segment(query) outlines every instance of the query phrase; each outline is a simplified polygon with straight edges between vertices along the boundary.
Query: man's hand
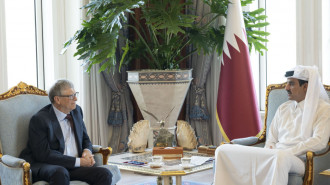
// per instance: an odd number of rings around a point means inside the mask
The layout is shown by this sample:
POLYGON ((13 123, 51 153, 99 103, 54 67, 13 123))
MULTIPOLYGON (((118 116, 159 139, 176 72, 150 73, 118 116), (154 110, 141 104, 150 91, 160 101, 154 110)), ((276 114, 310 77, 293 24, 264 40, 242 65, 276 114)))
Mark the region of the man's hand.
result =
POLYGON ((88 158, 93 157, 93 156, 90 150, 86 149, 84 149, 82 155, 82 157, 86 157, 87 155, 88 158))
POLYGON ((87 149, 85 149, 83 153, 81 158, 80 159, 80 166, 90 167, 94 165, 95 163, 94 157, 91 152, 87 149))

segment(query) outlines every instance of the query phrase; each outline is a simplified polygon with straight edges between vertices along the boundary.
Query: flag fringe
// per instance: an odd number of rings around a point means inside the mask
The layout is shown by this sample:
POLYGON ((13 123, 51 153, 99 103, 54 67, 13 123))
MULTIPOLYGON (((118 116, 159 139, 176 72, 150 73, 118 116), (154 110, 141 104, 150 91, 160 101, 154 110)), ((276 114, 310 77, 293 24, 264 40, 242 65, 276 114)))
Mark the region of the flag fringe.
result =
POLYGON ((222 127, 221 123, 218 116, 218 110, 216 113, 216 117, 217 121, 220 131, 222 134, 222 135, 226 142, 230 142, 230 140, 222 127))

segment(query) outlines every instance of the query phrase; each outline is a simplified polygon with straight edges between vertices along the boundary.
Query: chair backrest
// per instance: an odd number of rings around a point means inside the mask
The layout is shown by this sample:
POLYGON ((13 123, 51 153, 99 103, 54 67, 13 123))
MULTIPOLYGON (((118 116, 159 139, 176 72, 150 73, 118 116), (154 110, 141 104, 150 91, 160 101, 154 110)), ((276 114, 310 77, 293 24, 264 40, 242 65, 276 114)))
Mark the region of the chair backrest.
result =
MULTIPOLYGON (((272 84, 268 86, 267 85, 266 94, 266 100, 265 115, 264 130, 262 130, 267 132, 265 133, 263 133, 267 135, 268 130, 275 114, 279 106, 283 103, 287 101, 288 101, 288 97, 287 93, 285 89, 286 83, 282 83, 284 84, 272 84)), ((326 85, 324 85, 324 86, 329 97, 330 97, 330 86, 326 85)))
POLYGON ((49 104, 50 101, 45 91, 41 90, 37 88, 26 84, 21 81, 18 85, 12 88, 7 92, 0 95, 0 141, 2 146, 1 153, 11 155, 15 157, 18 157, 21 151, 26 147, 28 138, 28 132, 29 122, 32 116, 36 113, 43 107, 49 104))

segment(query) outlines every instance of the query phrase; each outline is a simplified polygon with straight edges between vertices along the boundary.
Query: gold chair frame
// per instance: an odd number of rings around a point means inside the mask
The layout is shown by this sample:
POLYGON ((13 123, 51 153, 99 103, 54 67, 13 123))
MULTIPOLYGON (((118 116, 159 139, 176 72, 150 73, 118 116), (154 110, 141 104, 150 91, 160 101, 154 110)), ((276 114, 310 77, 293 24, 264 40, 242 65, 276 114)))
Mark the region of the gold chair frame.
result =
MULTIPOLYGON (((275 89, 284 89, 287 83, 285 82, 286 83, 278 84, 272 84, 267 86, 266 93, 265 109, 264 126, 262 130, 258 136, 258 142, 252 145, 256 145, 260 143, 265 142, 266 138, 267 119, 268 105, 268 100, 270 92, 275 89)), ((316 156, 321 156, 326 155, 329 151, 330 153, 330 147, 329 148, 326 152, 319 154, 315 154, 314 152, 308 151, 306 154, 305 174, 304 177, 303 185, 312 185, 313 183, 313 157, 316 156)), ((326 91, 330 91, 330 86, 328 85, 324 85, 324 87, 326 91)), ((328 145, 330 146, 330 140, 329 139, 328 145)))
MULTIPOLYGON (((26 83, 22 82, 21 82, 16 86, 12 87, 11 89, 6 92, 2 94, 0 94, 0 101, 3 100, 11 98, 21 94, 31 94, 43 96, 48 96, 48 95, 45 90, 43 90, 31 85, 27 85, 26 83)), ((31 182, 30 175, 30 163, 26 162, 24 162, 21 167, 24 171, 23 179, 24 185, 31 185, 30 182, 31 182)), ((108 159, 109 157, 112 153, 112 149, 111 147, 108 147, 104 148, 100 148, 100 150, 93 153, 100 153, 103 157, 103 163, 104 165, 108 163, 108 159)), ((1 159, 3 155, 2 151, 0 149, 0 162, 2 161, 1 159)), ((1 177, 0 179, 0 185, 1 185, 1 177)))

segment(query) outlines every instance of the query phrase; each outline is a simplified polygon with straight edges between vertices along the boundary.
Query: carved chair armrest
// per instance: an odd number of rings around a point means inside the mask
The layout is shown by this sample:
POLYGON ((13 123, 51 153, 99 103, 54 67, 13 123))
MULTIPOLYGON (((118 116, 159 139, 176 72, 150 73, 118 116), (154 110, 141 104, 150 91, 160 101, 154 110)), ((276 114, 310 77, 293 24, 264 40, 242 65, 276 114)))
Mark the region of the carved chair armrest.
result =
POLYGON ((330 141, 327 146, 327 147, 322 150, 315 152, 314 151, 314 155, 318 156, 326 153, 330 151, 330 141))
POLYGON ((249 146, 254 144, 258 142, 258 140, 259 142, 258 137, 257 137, 251 136, 253 137, 240 138, 231 140, 231 142, 229 143, 233 144, 237 144, 249 146))
POLYGON ((260 137, 252 136, 250 137, 240 138, 234 139, 229 142, 232 144, 238 144, 248 146, 254 146, 258 145, 263 146, 259 144, 261 144, 265 142, 265 141, 264 137, 260 137))
POLYGON ((19 184, 30 185, 31 183, 30 164, 24 160, 19 158, 14 157, 9 155, 4 155, 0 157, 1 168, 3 168, 2 173, 3 171, 3 177, 1 177, 1 182, 5 184, 17 184, 14 182, 18 181, 17 183, 19 184), (19 172, 20 176, 17 177, 22 177, 23 175, 23 179, 16 178, 12 179, 10 178, 17 176, 15 175, 16 173, 14 172, 19 172))
POLYGON ((309 151, 306 154, 306 164, 305 168, 306 168, 305 172, 304 181, 303 185, 323 184, 327 182, 328 182, 329 178, 328 176, 321 175, 320 173, 325 170, 329 169, 328 165, 330 161, 330 142, 329 142, 327 147, 323 150, 317 152, 313 152, 309 151))
POLYGON ((108 159, 112 153, 112 148, 110 147, 102 148, 101 146, 97 145, 93 145, 93 152, 94 156, 97 166, 102 164, 104 165, 108 163, 108 159), (98 156, 102 157, 99 160, 98 156))
POLYGON ((20 167, 24 164, 23 163, 27 162, 23 159, 17 158, 9 155, 5 155, 1 157, 1 161, 5 164, 11 167, 18 168, 16 167, 20 167))

